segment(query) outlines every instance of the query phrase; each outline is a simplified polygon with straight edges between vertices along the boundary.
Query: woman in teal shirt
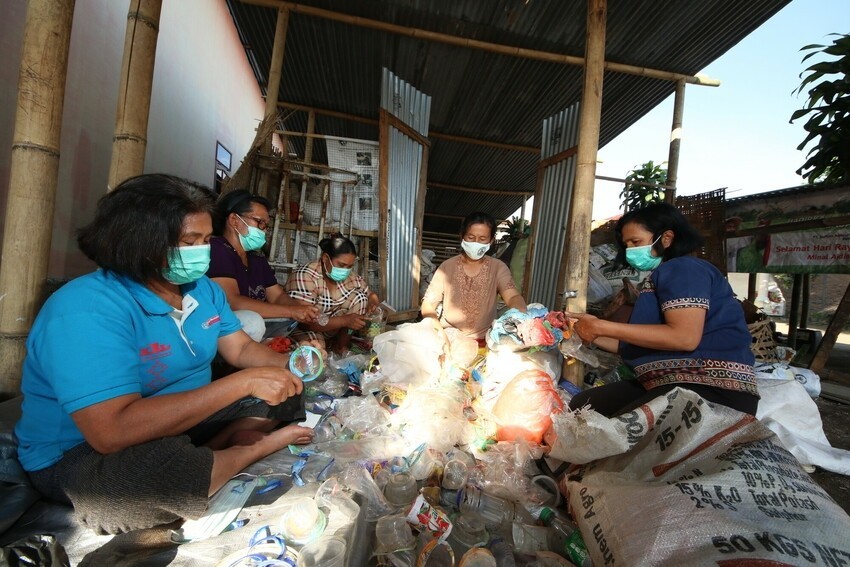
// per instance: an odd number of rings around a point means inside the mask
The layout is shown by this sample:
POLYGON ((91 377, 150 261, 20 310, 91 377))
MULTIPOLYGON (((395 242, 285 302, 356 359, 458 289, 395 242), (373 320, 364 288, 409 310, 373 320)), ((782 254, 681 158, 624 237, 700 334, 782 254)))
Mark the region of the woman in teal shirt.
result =
POLYGON ((299 405, 302 383, 287 369, 287 358, 251 340, 241 329, 221 289, 203 275, 208 267, 212 201, 208 191, 168 175, 142 175, 125 181, 99 201, 93 221, 79 232, 79 247, 101 269, 63 285, 43 306, 29 335, 22 379, 22 416, 15 429, 19 442, 19 458, 35 487, 48 498, 72 504, 81 522, 98 532, 117 533, 204 515, 209 497, 244 467, 290 444, 309 442, 312 430, 295 425, 277 426, 304 415, 299 405), (245 369, 212 382, 210 364, 217 350, 232 366, 245 369))

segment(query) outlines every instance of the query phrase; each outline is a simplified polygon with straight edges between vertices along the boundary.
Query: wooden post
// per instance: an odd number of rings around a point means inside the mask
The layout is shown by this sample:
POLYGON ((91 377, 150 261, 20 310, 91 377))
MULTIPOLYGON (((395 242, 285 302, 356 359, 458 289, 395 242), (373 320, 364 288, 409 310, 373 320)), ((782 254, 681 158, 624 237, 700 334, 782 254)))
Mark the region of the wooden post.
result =
MULTIPOLYGON (((592 208, 600 125, 605 56, 607 0, 588 0, 585 62, 583 90, 580 108, 579 137, 575 182, 569 210, 567 237, 564 244, 565 255, 559 271, 559 282, 566 282, 565 290, 576 290, 576 296, 566 301, 567 311, 584 312, 586 308, 592 208)), ((575 384, 584 385, 584 364, 577 362, 564 367, 565 377, 575 384)))
POLYGON ((812 371, 819 375, 822 375, 831 350, 844 326, 850 317, 850 285, 848 285, 844 295, 832 317, 819 345, 815 351, 809 366, 812 371))
POLYGON ((800 316, 800 328, 807 329, 808 327, 808 319, 810 307, 810 284, 811 274, 807 273, 802 276, 802 294, 800 316))
POLYGON ((789 318, 788 344, 791 348, 796 349, 797 335, 797 330, 799 326, 799 312, 802 284, 802 278, 801 274, 794 274, 793 279, 792 293, 789 318))
POLYGON ((667 179, 667 185, 672 187, 665 191, 665 202, 675 205, 676 191, 677 173, 679 161, 683 113, 684 108, 685 82, 683 79, 679 79, 676 83, 673 118, 668 158, 667 179))
MULTIPOLYGON (((265 116, 267 120, 277 115, 278 100, 287 33, 290 9, 286 7, 279 7, 278 12, 272 54, 269 71, 269 77, 266 90, 265 111, 265 116)), ((260 194, 267 197, 270 192, 270 185, 273 180, 269 172, 264 170, 261 175, 260 188, 260 194)), ((272 137, 271 135, 262 143, 263 153, 269 156, 272 152, 272 137)), ((285 153, 288 148, 284 148, 285 153)))
POLYGON ((162 0, 131 0, 128 14, 120 81, 113 145, 107 189, 111 190, 126 179, 144 173, 147 133, 158 32, 162 0))
POLYGON ((44 292, 50 249, 60 153, 59 149, 69 48, 75 1, 28 0, 10 164, 9 187, 0 272, 0 400, 16 396, 20 388, 21 368, 25 353, 25 342, 44 292), (33 223, 34 213, 44 222, 33 223))
POLYGON ((748 276, 748 280, 747 299, 751 302, 755 302, 757 295, 757 285, 758 273, 749 273, 748 276))

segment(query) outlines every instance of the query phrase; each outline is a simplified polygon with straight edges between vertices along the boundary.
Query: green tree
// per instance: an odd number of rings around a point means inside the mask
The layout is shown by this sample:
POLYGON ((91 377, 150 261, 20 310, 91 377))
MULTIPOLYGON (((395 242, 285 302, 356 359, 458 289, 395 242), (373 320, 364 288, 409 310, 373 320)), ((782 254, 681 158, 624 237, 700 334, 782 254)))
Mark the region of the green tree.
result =
POLYGON ((660 165, 656 165, 653 161, 649 161, 634 169, 626 178, 626 182, 620 194, 625 212, 641 208, 651 203, 664 201, 664 189, 653 185, 665 185, 667 181, 667 170, 660 165))
POLYGON ((817 143, 807 152, 807 161, 796 171, 810 182, 839 183, 850 181, 850 75, 850 34, 830 34, 838 37, 829 45, 811 44, 800 49, 809 53, 803 57, 802 62, 818 54, 824 56, 825 60, 812 64, 800 74, 801 84, 795 91, 798 95, 807 89, 808 99, 805 108, 798 110, 791 115, 790 123, 807 116, 803 126, 808 135, 796 149, 802 150, 813 141, 817 143))

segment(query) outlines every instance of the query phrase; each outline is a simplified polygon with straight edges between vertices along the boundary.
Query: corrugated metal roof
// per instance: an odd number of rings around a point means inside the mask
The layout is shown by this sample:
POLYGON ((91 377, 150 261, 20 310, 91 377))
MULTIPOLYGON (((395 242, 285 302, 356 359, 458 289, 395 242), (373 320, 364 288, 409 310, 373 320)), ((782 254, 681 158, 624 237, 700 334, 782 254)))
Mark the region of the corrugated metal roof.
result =
MULTIPOLYGON (((543 120, 581 99, 582 67, 526 59, 437 43, 296 13, 290 14, 279 100, 374 119, 378 116, 381 70, 383 66, 432 97, 430 131, 516 145, 539 147, 543 120)), ((608 0, 606 55, 608 61, 688 74, 698 73, 784 6, 791 0, 699 0, 608 0)), ((580 57, 584 55, 586 0, 370 0, 306 0, 298 3, 359 17, 500 44, 580 57)), ((432 138, 427 180, 444 184, 508 191, 535 191, 538 158, 533 154, 432 138)), ((673 82, 612 72, 605 72, 599 146, 608 143, 674 91, 673 82)), ((455 233, 460 222, 446 216, 462 216, 479 208, 504 219, 520 206, 522 197, 456 192, 444 189, 428 191, 424 230, 455 233)), ((227 0, 261 88, 265 91, 277 16, 276 9, 227 0)), ((317 115, 318 133, 365 139, 378 139, 377 126, 317 115)), ((294 112, 286 123, 287 130, 306 131, 306 112, 294 112)), ((317 143, 314 161, 324 160, 323 149, 317 143)))

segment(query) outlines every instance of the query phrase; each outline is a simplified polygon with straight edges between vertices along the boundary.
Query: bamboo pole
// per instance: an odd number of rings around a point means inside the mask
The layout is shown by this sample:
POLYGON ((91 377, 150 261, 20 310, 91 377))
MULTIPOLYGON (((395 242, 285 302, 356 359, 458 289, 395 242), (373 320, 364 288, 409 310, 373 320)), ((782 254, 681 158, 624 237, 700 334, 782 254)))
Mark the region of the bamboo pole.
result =
POLYGON ((682 125, 684 106, 685 84, 683 80, 676 81, 673 118, 672 123, 670 144, 668 157, 667 180, 667 184, 669 188, 665 193, 665 202, 675 205, 677 176, 681 143, 682 125))
MULTIPOLYGON (((267 120, 277 116, 277 107, 285 50, 286 39, 288 30, 289 9, 281 5, 278 9, 272 55, 269 69, 265 105, 265 116, 267 120)), ((267 197, 270 193, 273 176, 267 171, 262 171, 260 180, 259 191, 261 195, 267 197)), ((272 155, 272 138, 270 134, 267 139, 262 142, 263 154, 272 155)))
MULTIPOLYGON (((278 8, 284 6, 295 13, 316 17, 418 39, 527 59, 578 66, 585 66, 587 59, 575 56, 499 44, 455 36, 447 34, 349 15, 328 10, 280 0, 240 0, 246 4, 278 8)), ((602 63, 604 70, 676 82, 681 79, 692 84, 708 86, 720 86, 719 81, 700 74, 690 75, 612 62, 604 62, 604 55, 602 63)))
POLYGON ((10 163, 9 184, 0 272, 0 400, 12 397, 19 392, 22 364, 25 354, 25 342, 44 292, 50 249, 60 153, 59 149, 69 48, 75 1, 29 0, 27 7, 10 163), (33 223, 33 214, 46 221, 33 223))
MULTIPOLYGON (((564 282, 563 291, 576 290, 576 296, 566 300, 567 310, 580 313, 585 311, 588 276, 588 268, 594 185, 599 139, 599 130, 602 102, 607 10, 607 0, 587 0, 586 64, 584 75, 582 100, 580 105, 579 136, 575 182, 569 212, 567 237, 564 244, 564 254, 557 282, 564 282)), ((583 364, 576 360, 575 364, 566 365, 564 371, 567 379, 579 386, 583 386, 583 364)))
POLYGON ((116 115, 116 119, 107 189, 111 190, 127 179, 143 173, 147 142, 147 132, 162 0, 131 0, 128 13, 116 115))
MULTIPOLYGON (((305 149, 303 177, 300 189, 299 219, 298 224, 303 223, 304 205, 306 198, 307 183, 309 178, 312 177, 312 172, 308 164, 312 163, 313 143, 313 139, 308 136, 305 141, 305 149)), ((301 240, 301 231, 296 231, 295 236, 294 252, 291 260, 293 264, 297 264, 301 240)), ((315 127, 315 113, 311 112, 308 116, 308 134, 313 134, 315 127)), ((325 207, 323 203, 321 222, 324 223, 325 207)), ((322 238, 320 230, 319 241, 322 238)))

